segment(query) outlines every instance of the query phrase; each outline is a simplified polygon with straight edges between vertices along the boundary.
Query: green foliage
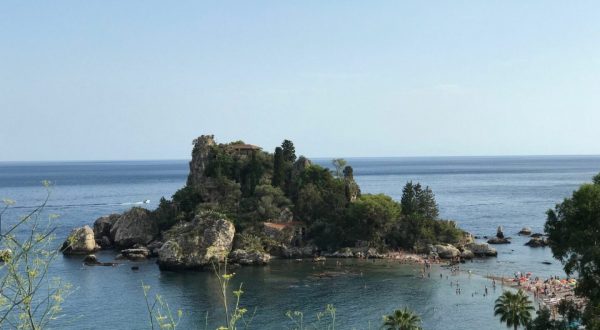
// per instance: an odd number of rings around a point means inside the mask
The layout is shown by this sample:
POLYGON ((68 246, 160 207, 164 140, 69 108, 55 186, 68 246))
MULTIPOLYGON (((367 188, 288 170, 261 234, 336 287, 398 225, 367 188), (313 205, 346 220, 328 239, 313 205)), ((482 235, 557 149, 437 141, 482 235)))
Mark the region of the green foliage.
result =
POLYGON ((363 240, 369 241, 371 246, 382 247, 385 243, 383 240, 393 227, 398 220, 401 214, 401 206, 390 197, 384 194, 372 195, 368 194, 362 196, 354 202, 350 204, 347 210, 346 223, 345 228, 348 228, 346 240, 353 241, 363 240))
POLYGON ((283 154, 283 158, 285 162, 287 162, 292 163, 296 161, 295 147, 292 141, 286 139, 286 140, 283 141, 281 146, 283 154))
POLYGON ((383 316, 383 324, 381 329, 390 330, 421 330, 421 320, 419 316, 405 307, 404 309, 395 310, 392 314, 383 316))
POLYGON ((428 219, 435 219, 438 217, 439 213, 438 207, 433 193, 429 187, 423 189, 419 183, 415 184, 408 181, 403 189, 403 194, 401 200, 402 210, 403 214, 409 216, 415 214, 428 219))
POLYGON ((600 182, 596 183, 600 177, 598 174, 594 179, 595 184, 584 184, 568 198, 561 203, 556 205, 555 209, 547 211, 547 220, 545 226, 545 230, 548 235, 550 247, 554 256, 563 263, 565 272, 569 275, 576 275, 580 278, 574 293, 590 299, 583 317, 583 322, 590 328, 596 326, 600 327, 600 286, 597 281, 600 274, 600 246, 596 244, 600 227, 600 182))
POLYGON ((537 311, 537 316, 531 323, 527 325, 526 330, 567 330, 568 328, 566 322, 559 320, 551 320, 551 311, 547 308, 543 308, 537 311))
POLYGON ((526 327, 531 322, 532 318, 531 313, 534 309, 527 295, 520 289, 518 292, 514 293, 510 291, 506 291, 495 301, 494 312, 494 316, 500 316, 500 321, 507 324, 507 327, 514 327, 515 330, 520 326, 526 327))
POLYGON ((157 223, 160 230, 165 230, 173 226, 181 218, 178 218, 178 211, 176 206, 173 201, 167 200, 163 197, 161 197, 158 208, 153 211, 153 216, 157 223))
MULTIPOLYGON (((185 186, 177 191, 172 197, 173 203, 176 209, 176 212, 180 215, 182 219, 188 220, 192 219, 197 205, 203 201, 201 193, 198 187, 192 186, 185 186)), ((164 213, 168 213, 168 210, 164 210, 164 213)), ((166 203, 164 207, 169 207, 166 203)))
POLYGON ((345 159, 341 158, 337 158, 332 160, 332 164, 334 167, 334 172, 336 177, 338 178, 342 177, 343 171, 346 165, 347 165, 347 161, 345 159))
POLYGON ((283 150, 280 146, 275 149, 274 158, 273 172, 272 181, 272 185, 276 187, 282 187, 284 183, 285 175, 285 168, 286 170, 285 163, 283 154, 283 150))
POLYGON ((152 302, 149 294, 150 286, 146 285, 142 281, 142 287, 150 323, 150 327, 152 330, 157 329, 176 329, 183 315, 183 310, 177 310, 176 317, 173 314, 169 305, 159 293, 155 295, 152 302))
POLYGON ((304 314, 299 311, 287 311, 285 315, 289 319, 292 324, 291 330, 335 330, 336 326, 336 310, 334 306, 328 303, 324 311, 321 311, 316 314, 316 318, 313 322, 307 323, 304 319, 304 314))
MULTIPOLYGON (((46 327, 57 317, 61 314, 61 306, 65 298, 71 292, 71 286, 58 278, 52 280, 48 276, 48 270, 59 252, 54 240, 54 221, 57 215, 51 215, 46 219, 42 219, 41 215, 50 195, 49 191, 45 201, 39 206, 18 220, 0 235, 0 247, 5 255, 0 266, 0 328, 31 329, 41 329, 46 327)), ((10 200, 3 200, 4 208, 0 209, 0 220, 7 209, 15 203, 10 200)), ((51 184, 45 181, 44 185, 49 189, 51 184)))

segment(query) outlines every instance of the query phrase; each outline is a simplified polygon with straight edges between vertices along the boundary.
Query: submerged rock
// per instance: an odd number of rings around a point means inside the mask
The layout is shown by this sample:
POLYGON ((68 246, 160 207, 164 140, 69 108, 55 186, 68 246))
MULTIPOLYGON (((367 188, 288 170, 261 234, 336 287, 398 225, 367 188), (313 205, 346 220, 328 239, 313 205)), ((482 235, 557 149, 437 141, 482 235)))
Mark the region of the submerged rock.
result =
POLYGON ((157 224, 151 216, 151 212, 145 209, 137 207, 134 207, 120 216, 116 222, 112 226, 110 230, 110 236, 115 245, 119 248, 129 248, 136 244, 147 244, 155 238, 159 234, 159 230, 157 224))
POLYGON ((180 223, 163 233, 163 236, 166 240, 158 252, 158 262, 160 270, 170 270, 201 269, 213 260, 217 262, 223 262, 231 249, 235 231, 234 225, 222 215, 215 212, 203 212, 195 217, 191 222, 180 223))
POLYGON ((511 243, 509 239, 507 238, 501 237, 503 238, 497 237, 495 237, 490 239, 486 242, 489 244, 509 244, 511 243))
POLYGON ((116 263, 102 262, 99 261, 95 255, 91 254, 92 255, 88 255, 84 258, 83 263, 88 266, 113 266, 117 265, 116 263))
POLYGON ((143 246, 137 246, 137 244, 135 248, 125 249, 121 251, 121 255, 125 258, 133 261, 144 260, 150 257, 150 251, 147 247, 143 246))
POLYGON ((67 238, 62 245, 61 250, 64 254, 88 254, 100 249, 100 248, 96 243, 94 237, 94 232, 90 227, 86 225, 86 226, 73 229, 67 238))
POLYGON ((518 234, 521 235, 528 236, 532 234, 532 231, 530 227, 523 227, 519 232, 518 234))
POLYGON ((229 254, 228 260, 233 263, 236 263, 242 265, 264 265, 270 262, 271 258, 269 254, 265 252, 255 251, 247 251, 243 249, 236 249, 229 254))
POLYGON ((544 247, 548 245, 548 243, 547 239, 536 237, 532 238, 524 245, 531 247, 544 247))

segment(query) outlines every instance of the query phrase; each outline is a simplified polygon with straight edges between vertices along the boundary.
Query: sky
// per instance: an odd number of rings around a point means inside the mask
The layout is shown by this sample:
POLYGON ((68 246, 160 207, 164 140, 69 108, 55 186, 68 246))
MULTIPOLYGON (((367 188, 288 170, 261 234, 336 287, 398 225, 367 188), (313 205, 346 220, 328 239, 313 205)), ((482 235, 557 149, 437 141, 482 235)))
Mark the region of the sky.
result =
POLYGON ((194 137, 212 133, 220 143, 240 139, 272 151, 284 138, 294 141, 298 153, 313 157, 544 155, 600 154, 600 2, 596 1, 308 1, 91 1, 7 1, 0 2, 0 161, 179 159, 189 158, 194 137))

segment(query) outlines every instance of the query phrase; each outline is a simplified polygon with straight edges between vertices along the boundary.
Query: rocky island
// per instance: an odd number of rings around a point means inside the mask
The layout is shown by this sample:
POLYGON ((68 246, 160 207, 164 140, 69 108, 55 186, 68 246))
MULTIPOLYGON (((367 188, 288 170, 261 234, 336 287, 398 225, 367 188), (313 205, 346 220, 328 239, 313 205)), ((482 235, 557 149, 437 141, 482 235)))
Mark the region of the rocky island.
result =
MULTIPOLYGON (((427 187, 407 182, 400 203, 383 194, 362 194, 353 176, 353 168, 341 159, 334 160, 334 171, 315 164, 303 156, 297 157, 293 143, 287 139, 271 153, 263 151, 260 147, 239 141, 223 144, 217 143, 212 135, 203 135, 194 140, 187 183, 169 199, 162 198, 157 209, 152 211, 135 207, 121 214, 114 214, 98 218, 93 225, 75 228, 63 244, 62 253, 89 255, 100 249, 115 249, 119 251, 117 259, 141 260, 155 257, 161 270, 200 270, 214 262, 228 262, 243 265, 265 265, 273 258, 322 258, 327 257, 350 258, 398 258, 408 252, 417 262, 423 258, 460 260, 477 257, 496 256, 498 252, 485 243, 475 243, 472 235, 459 229, 454 221, 440 219, 433 192, 427 187)), ((96 260, 88 255, 87 260, 96 260)))

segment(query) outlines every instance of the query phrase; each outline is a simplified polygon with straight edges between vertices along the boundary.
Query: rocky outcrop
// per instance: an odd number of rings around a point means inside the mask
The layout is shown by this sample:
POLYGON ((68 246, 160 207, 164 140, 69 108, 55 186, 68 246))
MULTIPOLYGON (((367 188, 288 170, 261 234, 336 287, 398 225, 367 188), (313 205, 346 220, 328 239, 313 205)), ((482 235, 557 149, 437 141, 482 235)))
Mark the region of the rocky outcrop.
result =
POLYGON ((144 246, 137 245, 133 248, 121 250, 121 254, 122 258, 125 258, 134 261, 144 260, 150 257, 151 252, 148 248, 144 246))
POLYGON ((461 253, 460 250, 453 246, 449 244, 438 244, 433 246, 433 252, 437 253, 438 257, 444 259, 451 259, 460 256, 461 253))
POLYGON ((284 258, 301 258, 310 257, 314 256, 317 250, 317 247, 309 244, 302 247, 297 247, 285 245, 280 245, 277 250, 275 255, 284 258))
POLYGON ((210 161, 212 149, 216 144, 214 139, 214 135, 202 135, 193 141, 192 159, 189 164, 189 168, 190 170, 187 181, 187 186, 201 186, 205 178, 204 173, 210 161))
POLYGON ((116 266, 117 264, 118 263, 104 262, 100 262, 95 255, 91 254, 92 255, 88 255, 84 258, 83 263, 87 266, 116 266))
POLYGON ((60 251, 64 254, 88 254, 100 249, 100 248, 96 243, 94 237, 94 232, 90 227, 86 225, 86 226, 73 229, 63 244, 60 251))
POLYGON ((466 260, 473 259, 475 257, 474 253, 470 250, 468 249, 464 249, 461 253, 460 255, 461 259, 468 259, 466 260))
POLYGON ((112 226, 110 230, 110 236, 116 247, 123 249, 132 247, 136 244, 140 244, 145 245, 152 241, 159 233, 159 230, 156 222, 151 216, 151 212, 145 209, 137 207, 134 207, 120 216, 116 222, 112 226))
POLYGON ((519 232, 518 234, 521 235, 528 236, 532 234, 532 231, 530 227, 523 227, 519 232))
POLYGON ((527 243, 525 243, 526 246, 535 247, 544 247, 548 245, 548 240, 544 238, 538 237, 533 237, 535 238, 531 238, 527 243))
POLYGON ((504 233, 503 232, 502 226, 499 226, 497 229, 496 237, 494 237, 490 238, 487 242, 489 244, 509 244, 511 243, 509 239, 505 237, 504 233))
POLYGON ((509 239, 505 238, 503 238, 493 237, 486 242, 489 244, 509 244, 511 243, 509 239))
POLYGON ((93 230, 95 239, 97 244, 99 244, 102 249, 106 249, 111 248, 113 244, 110 232, 112 227, 121 215, 117 214, 113 214, 101 217, 96 220, 93 225, 93 230))
POLYGON ((223 262, 231 249, 235 231, 234 225, 222 215, 215 212, 203 212, 198 215, 190 222, 180 223, 163 233, 163 238, 166 240, 158 252, 158 263, 161 270, 170 270, 201 269, 212 261, 223 262))
POLYGON ((268 263, 271 259, 271 255, 265 252, 255 251, 247 251, 243 249, 236 249, 229 254, 228 261, 232 263, 236 263, 242 265, 264 265, 268 263))
POLYGON ((485 243, 470 243, 465 246, 465 248, 473 252, 474 255, 480 257, 484 257, 484 256, 488 257, 497 256, 497 250, 489 246, 489 244, 485 243))

